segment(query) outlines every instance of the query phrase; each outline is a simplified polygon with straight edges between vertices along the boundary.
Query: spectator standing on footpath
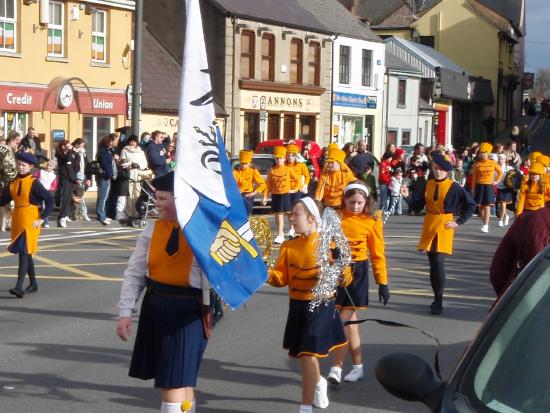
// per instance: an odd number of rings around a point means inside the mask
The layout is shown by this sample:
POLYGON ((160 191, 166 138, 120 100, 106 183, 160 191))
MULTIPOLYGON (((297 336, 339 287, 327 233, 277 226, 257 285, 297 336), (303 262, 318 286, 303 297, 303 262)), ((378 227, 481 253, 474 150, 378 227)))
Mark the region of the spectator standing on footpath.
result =
POLYGON ((59 183, 61 191, 61 198, 59 214, 57 220, 59 227, 66 228, 67 224, 70 220, 72 205, 72 199, 73 186, 76 182, 75 165, 77 161, 76 153, 72 149, 72 144, 67 140, 62 140, 59 144, 55 152, 58 165, 58 171, 59 183))
MULTIPOLYGON (((85 172, 87 166, 89 162, 86 154, 85 143, 83 139, 77 138, 72 142, 73 150, 76 155, 75 169, 76 173, 76 179, 79 184, 84 187, 85 192, 91 185, 91 176, 87 176, 85 172)), ((88 212, 84 197, 82 195, 80 205, 80 210, 82 217, 83 221, 91 221, 88 215, 88 212)))
POLYGON ((111 219, 106 216, 105 206, 107 198, 109 194, 112 179, 114 174, 113 159, 113 155, 110 150, 113 144, 113 137, 110 134, 101 140, 98 147, 97 159, 104 173, 96 176, 97 190, 97 196, 96 207, 97 219, 104 225, 108 225, 111 223, 111 219))
POLYGON ((129 194, 125 204, 125 211, 129 221, 129 224, 132 224, 134 219, 137 219, 139 214, 137 213, 135 205, 141 193, 141 181, 149 179, 152 177, 152 173, 148 168, 147 160, 144 152, 139 145, 137 135, 130 135, 127 141, 127 145, 123 149, 121 153, 121 159, 130 163, 128 193, 129 194))
POLYGON ((149 165, 149 167, 154 173, 155 177, 159 177, 168 173, 170 160, 166 156, 167 154, 165 145, 163 143, 163 133, 157 130, 152 133, 151 140, 149 144, 146 149, 146 154, 149 165))
POLYGON ((355 156, 351 159, 348 165, 356 177, 360 177, 361 175, 365 173, 366 166, 370 165, 373 170, 374 166, 374 158, 372 154, 367 151, 367 146, 364 140, 360 140, 357 144, 357 152, 355 156))

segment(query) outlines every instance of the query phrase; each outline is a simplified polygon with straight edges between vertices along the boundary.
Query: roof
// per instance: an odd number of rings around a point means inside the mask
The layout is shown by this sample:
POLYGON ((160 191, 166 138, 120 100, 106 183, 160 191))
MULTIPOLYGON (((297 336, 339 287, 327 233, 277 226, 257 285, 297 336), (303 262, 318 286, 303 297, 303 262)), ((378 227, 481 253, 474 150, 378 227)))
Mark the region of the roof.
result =
MULTIPOLYGON (((151 33, 144 22, 142 36, 142 106, 144 111, 175 113, 179 113, 179 104, 181 81, 181 75, 182 67, 172 55, 167 50, 151 33)), ((222 106, 216 102, 214 103, 216 115, 220 117, 227 116, 222 106)))
POLYGON ((406 0, 386 0, 382 1, 378 0, 359 0, 357 6, 357 14, 363 18, 367 19, 374 25, 383 20, 399 8, 406 4, 406 0))
POLYGON ((478 0, 479 2, 495 11, 504 17, 513 22, 516 27, 523 28, 523 12, 524 0, 478 0))
POLYGON ((398 57, 386 50, 385 57, 385 64, 387 69, 403 72, 415 73, 416 74, 421 74, 422 72, 398 57))
POLYGON ((322 24, 335 33, 340 35, 378 42, 382 42, 382 39, 378 36, 355 16, 353 16, 345 6, 338 2, 333 0, 329 1, 325 0, 297 0, 302 7, 307 10, 322 24))
MULTIPOLYGON (((225 13, 247 19, 282 25, 289 27, 308 29, 323 33, 333 33, 329 29, 316 18, 312 13, 302 6, 301 2, 296 0, 209 0, 216 6, 225 13)), ((331 0, 326 3, 332 3, 335 0, 331 0)))
POLYGON ((509 33, 511 26, 511 22, 506 18, 501 15, 494 10, 485 5, 478 1, 469 0, 465 3, 467 8, 492 25, 500 31, 500 32, 509 33))
POLYGON ((385 40, 388 49, 388 46, 392 50, 392 44, 400 48, 407 50, 415 55, 427 65, 433 69, 441 67, 454 71, 454 72, 467 74, 466 70, 461 67, 448 58, 431 47, 416 43, 400 38, 394 36, 385 40))

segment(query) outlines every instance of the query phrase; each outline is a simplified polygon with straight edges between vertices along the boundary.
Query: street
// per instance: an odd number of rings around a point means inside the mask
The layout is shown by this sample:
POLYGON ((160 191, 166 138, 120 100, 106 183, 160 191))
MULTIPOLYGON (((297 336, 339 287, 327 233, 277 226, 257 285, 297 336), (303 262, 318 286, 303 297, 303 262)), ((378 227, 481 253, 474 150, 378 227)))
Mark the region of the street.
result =
MULTIPOLYGON (((8 253, 0 254, 0 379, 1 411, 6 413, 51 411, 61 413, 83 410, 90 412, 158 412, 159 396, 152 384, 127 377, 133 339, 126 344, 115 336, 116 308, 123 272, 140 230, 116 226, 102 227, 90 222, 78 228, 44 230, 35 262, 39 281, 39 291, 22 299, 15 299, 7 293, 15 282, 17 258, 8 253)), ((447 260, 448 277, 446 307, 442 316, 431 316, 427 308, 431 301, 427 257, 416 250, 422 217, 403 216, 390 218, 385 228, 386 248, 392 297, 386 308, 378 303, 376 285, 371 281, 371 309, 361 312, 360 317, 379 318, 410 324, 435 334, 441 342, 440 361, 443 377, 447 377, 478 328, 494 298, 488 279, 488 269, 494 251, 506 229, 493 225, 489 234, 481 234, 479 218, 473 218, 457 232, 454 255, 447 260)), ((288 358, 281 346, 288 305, 287 290, 265 286, 241 309, 227 314, 216 327, 207 349, 199 375, 197 398, 199 411, 211 413, 297 411, 301 393, 298 363, 288 358)), ((329 390, 330 405, 326 412, 413 412, 428 411, 421 405, 402 402, 384 391, 375 379, 373 369, 378 358, 392 352, 412 352, 432 363, 436 345, 417 331, 365 323, 360 326, 366 375, 362 381, 329 390)), ((321 361, 322 374, 326 375, 330 366, 328 359, 321 361)), ((0 243, 6 245, 8 234, 2 233, 0 243)), ((348 359, 344 372, 351 367, 348 359)))

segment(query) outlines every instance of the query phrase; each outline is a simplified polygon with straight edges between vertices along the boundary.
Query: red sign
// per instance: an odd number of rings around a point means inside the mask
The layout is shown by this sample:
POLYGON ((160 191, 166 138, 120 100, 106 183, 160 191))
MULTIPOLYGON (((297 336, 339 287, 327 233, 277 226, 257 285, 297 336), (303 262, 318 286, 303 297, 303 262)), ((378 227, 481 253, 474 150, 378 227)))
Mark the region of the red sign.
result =
POLYGON ((33 111, 38 112, 47 111, 61 113, 79 112, 83 114, 112 115, 122 115, 126 114, 127 102, 125 92, 118 93, 98 92, 83 90, 79 90, 75 92, 75 99, 69 107, 63 109, 59 108, 57 98, 57 90, 48 90, 47 88, 10 86, 0 85, 0 110, 9 111, 33 111))

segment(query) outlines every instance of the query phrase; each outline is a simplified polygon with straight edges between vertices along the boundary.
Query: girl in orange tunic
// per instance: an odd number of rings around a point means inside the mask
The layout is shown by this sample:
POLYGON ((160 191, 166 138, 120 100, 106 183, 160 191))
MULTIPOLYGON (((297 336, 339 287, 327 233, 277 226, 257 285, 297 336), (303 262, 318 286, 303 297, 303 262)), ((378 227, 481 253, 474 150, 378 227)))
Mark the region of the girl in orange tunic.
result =
POLYGON ((265 182, 259 171, 251 166, 253 155, 252 151, 241 150, 239 154, 239 167, 232 172, 239 188, 248 215, 251 215, 254 203, 254 198, 257 193, 263 194, 262 204, 265 205, 267 201, 267 190, 265 182))
MULTIPOLYGON (((334 298, 322 304, 313 311, 309 311, 309 304, 313 297, 312 289, 316 286, 319 275, 316 253, 317 230, 322 224, 321 218, 322 206, 309 197, 304 197, 293 206, 291 219, 298 237, 283 243, 276 263, 269 275, 268 284, 278 287, 288 286, 290 299, 289 310, 284 336, 283 347, 288 350, 290 356, 299 358, 302 376, 302 402, 299 413, 312 413, 312 406, 326 408, 329 404, 327 393, 327 380, 320 375, 318 358, 327 357, 330 351, 347 343, 334 298)), ((347 266, 341 278, 341 285, 348 285, 351 280, 351 272, 347 266)))
POLYGON ((455 229, 460 225, 466 222, 473 213, 476 206, 475 202, 469 194, 457 183, 448 178, 448 174, 453 168, 452 164, 441 154, 437 152, 432 152, 431 169, 434 177, 427 182, 425 191, 426 209, 418 251, 427 250, 430 267, 430 280, 435 299, 430 306, 432 314, 441 314, 444 288, 446 279, 444 264, 445 255, 452 255, 452 247, 455 229), (459 210, 461 215, 454 219, 459 210))
MULTIPOLYGON (((352 259, 353 281, 347 288, 339 288, 336 304, 340 310, 340 319, 344 322, 357 320, 357 310, 367 308, 369 287, 368 276, 368 260, 370 255, 375 281, 379 286, 379 299, 386 305, 390 295, 388 287, 388 281, 384 248, 384 243, 382 219, 371 214, 371 206, 367 187, 360 181, 354 181, 345 188, 343 197, 342 228, 351 248, 352 259)), ((361 353, 361 345, 358 324, 345 326, 345 331, 349 342, 348 346, 338 348, 334 353, 333 365, 328 376, 328 381, 335 385, 339 385, 341 381, 342 367, 348 348, 351 352, 353 368, 343 379, 347 382, 354 382, 360 380, 363 376, 363 369, 361 353)))
POLYGON ((340 208, 342 200, 343 191, 345 186, 356 179, 352 172, 344 162, 346 153, 336 147, 329 147, 328 155, 325 166, 319 180, 315 195, 315 199, 321 201, 325 207, 340 208))
POLYGON ((535 161, 529 168, 529 176, 527 181, 522 183, 519 193, 516 209, 516 216, 520 215, 525 211, 533 211, 544 207, 546 199, 550 198, 550 184, 544 182, 543 178, 545 174, 545 169, 543 165, 535 161))
POLYGON ((18 175, 6 188, 10 190, 1 195, 0 205, 4 205, 12 200, 15 204, 12 219, 11 237, 12 241, 7 250, 19 256, 18 278, 15 287, 9 290, 10 294, 22 299, 24 294, 36 292, 38 288, 32 255, 36 253, 38 248, 38 240, 42 224, 53 208, 53 198, 40 182, 31 175, 32 166, 38 166, 38 162, 35 156, 27 152, 16 154, 18 175), (23 290, 24 277, 29 274, 30 284, 23 290), (40 210, 41 204, 45 204, 44 208, 40 210))
MULTIPOLYGON (((299 147, 295 144, 290 144, 286 146, 287 150, 287 156, 286 163, 287 167, 291 168, 294 174, 291 178, 289 196, 291 205, 292 205, 306 195, 308 191, 307 189, 310 181, 310 173, 305 163, 297 161, 297 156, 299 152, 299 147)), ((288 235, 291 239, 295 236, 295 232, 291 223, 288 235)), ((290 213, 288 216, 290 221, 290 213)))

